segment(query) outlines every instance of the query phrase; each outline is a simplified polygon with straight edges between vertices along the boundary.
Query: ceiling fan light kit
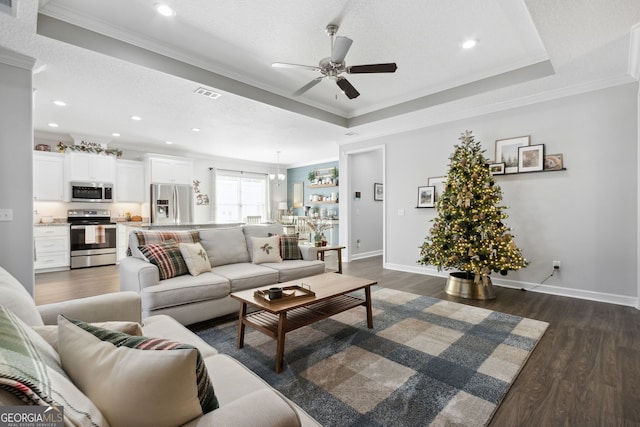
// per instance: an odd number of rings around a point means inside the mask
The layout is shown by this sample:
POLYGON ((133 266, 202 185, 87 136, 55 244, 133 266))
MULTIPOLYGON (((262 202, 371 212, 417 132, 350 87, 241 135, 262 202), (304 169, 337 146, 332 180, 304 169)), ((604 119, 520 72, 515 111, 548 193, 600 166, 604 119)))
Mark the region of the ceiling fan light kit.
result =
POLYGON ((293 93, 293 96, 300 96, 318 84, 323 79, 328 77, 336 81, 336 84, 349 99, 353 99, 361 95, 345 77, 341 76, 342 73, 353 74, 378 73, 394 73, 397 69, 396 63, 365 64, 365 65, 346 66, 345 58, 354 40, 341 36, 333 38, 339 29, 338 25, 330 24, 326 28, 326 32, 331 38, 331 56, 320 60, 318 66, 314 66, 285 63, 273 63, 272 67, 278 68, 299 69, 310 71, 319 71, 323 75, 314 79, 293 93))

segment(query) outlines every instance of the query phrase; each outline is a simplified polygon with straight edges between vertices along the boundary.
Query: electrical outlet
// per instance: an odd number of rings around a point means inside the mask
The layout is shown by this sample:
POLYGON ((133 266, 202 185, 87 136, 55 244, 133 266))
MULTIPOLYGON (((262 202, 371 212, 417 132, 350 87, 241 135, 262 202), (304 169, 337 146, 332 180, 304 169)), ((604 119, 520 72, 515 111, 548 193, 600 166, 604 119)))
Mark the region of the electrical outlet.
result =
POLYGON ((13 219, 13 210, 11 209, 0 209, 0 221, 12 221, 13 219))
POLYGON ((558 270, 560 269, 561 265, 561 261, 557 260, 553 260, 553 269, 558 270))
POLYGON ((356 242, 357 248, 360 248, 360 243, 361 243, 359 238, 356 242))

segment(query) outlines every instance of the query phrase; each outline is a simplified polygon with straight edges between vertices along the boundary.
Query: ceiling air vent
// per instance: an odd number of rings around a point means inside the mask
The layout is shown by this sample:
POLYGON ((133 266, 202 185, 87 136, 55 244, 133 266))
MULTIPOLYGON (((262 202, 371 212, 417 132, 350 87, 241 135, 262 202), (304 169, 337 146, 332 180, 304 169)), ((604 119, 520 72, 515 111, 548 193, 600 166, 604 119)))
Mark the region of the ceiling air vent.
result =
POLYGON ((214 92, 210 89, 199 87, 199 88, 195 90, 195 93, 212 99, 216 99, 220 97, 222 95, 221 94, 214 92))
POLYGON ((17 0, 0 0, 0 12, 2 12, 10 15, 14 17, 18 16, 17 15, 17 0))

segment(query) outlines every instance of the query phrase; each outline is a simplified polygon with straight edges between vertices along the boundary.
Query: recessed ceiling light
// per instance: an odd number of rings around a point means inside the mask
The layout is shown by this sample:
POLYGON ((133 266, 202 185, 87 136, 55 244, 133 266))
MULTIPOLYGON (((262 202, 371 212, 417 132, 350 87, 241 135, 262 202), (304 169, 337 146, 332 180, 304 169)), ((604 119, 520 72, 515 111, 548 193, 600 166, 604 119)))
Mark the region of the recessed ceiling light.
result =
POLYGON ((55 100, 51 102, 57 106, 64 106, 68 105, 63 101, 59 100, 55 100))
POLYGON ((56 128, 60 126, 56 123, 50 122, 52 123, 48 123, 49 128, 50 127, 52 127, 56 128))
POLYGON ((462 44, 462 48, 466 49, 470 49, 476 46, 478 42, 478 40, 474 39, 469 39, 462 44))
POLYGON ((166 144, 169 145, 173 144, 173 142, 171 141, 165 141, 166 144))
POLYGON ((190 129, 194 132, 199 132, 202 130, 199 128, 193 127, 195 128, 190 129))
POLYGON ((176 13, 175 10, 168 5, 164 4, 156 4, 155 7, 156 11, 160 14, 167 17, 175 16, 176 13))
POLYGON ((131 119, 135 121, 139 121, 143 119, 139 116, 134 115, 130 117, 131 119))
POLYGON ((111 134, 113 135, 111 136, 118 137, 122 135, 119 133, 115 132, 111 134))

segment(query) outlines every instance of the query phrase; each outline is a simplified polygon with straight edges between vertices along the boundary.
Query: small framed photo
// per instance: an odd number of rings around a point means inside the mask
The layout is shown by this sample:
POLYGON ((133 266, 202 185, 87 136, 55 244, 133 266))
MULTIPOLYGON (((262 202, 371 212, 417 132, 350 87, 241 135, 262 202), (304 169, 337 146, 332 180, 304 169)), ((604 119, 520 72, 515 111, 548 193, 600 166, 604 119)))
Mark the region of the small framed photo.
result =
POLYGON ((563 170, 563 154, 551 154, 544 156, 544 170, 563 170))
POLYGON ((499 163, 494 163, 488 164, 489 171, 491 175, 500 175, 505 174, 505 165, 504 161, 499 163))
POLYGON ((524 136, 506 139, 496 140, 495 147, 495 163, 505 163, 505 174, 514 173, 518 173, 518 147, 529 146, 530 142, 530 136, 528 135, 524 136))
POLYGON ((447 179, 447 176, 441 176, 437 177, 429 177, 427 181, 428 185, 435 187, 434 201, 437 201, 444 192, 447 179))
POLYGON ((384 192, 383 191, 383 184, 381 183, 374 183, 374 201, 383 201, 384 192))
POLYGON ((418 186, 418 199, 417 208, 429 208, 434 207, 435 203, 435 186, 418 186))
POLYGON ((524 146, 518 147, 518 172, 526 172, 539 171, 543 170, 544 162, 544 144, 538 144, 540 145, 524 146))

